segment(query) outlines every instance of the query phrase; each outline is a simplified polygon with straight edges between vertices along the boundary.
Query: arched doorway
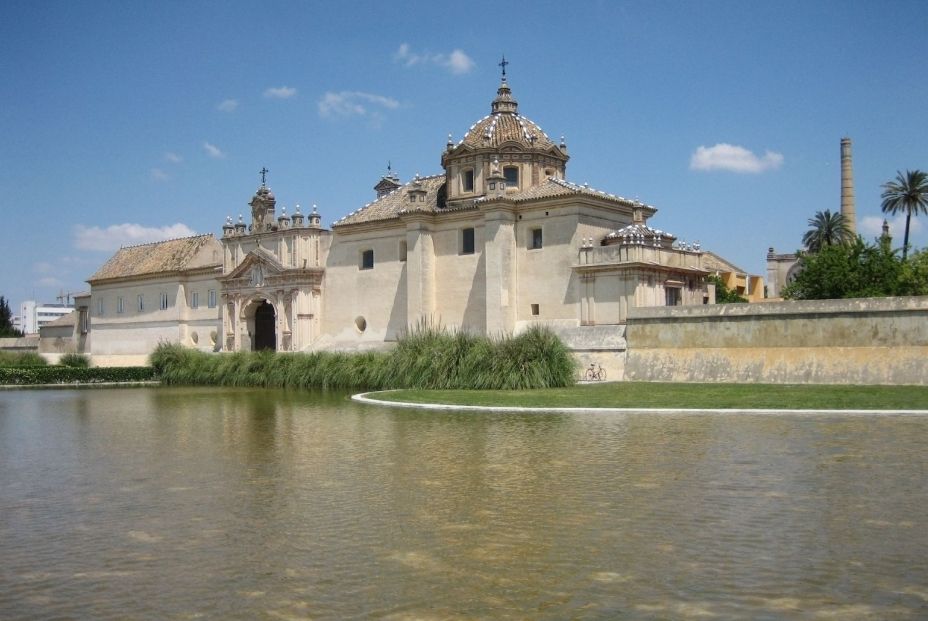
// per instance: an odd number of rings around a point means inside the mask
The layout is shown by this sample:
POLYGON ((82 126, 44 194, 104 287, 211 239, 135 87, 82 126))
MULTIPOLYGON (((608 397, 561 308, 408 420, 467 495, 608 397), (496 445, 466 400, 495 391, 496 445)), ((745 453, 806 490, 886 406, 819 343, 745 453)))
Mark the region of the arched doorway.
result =
POLYGON ((253 348, 255 351, 266 350, 276 350, 276 324, 274 307, 265 300, 255 309, 254 320, 254 344, 253 348))

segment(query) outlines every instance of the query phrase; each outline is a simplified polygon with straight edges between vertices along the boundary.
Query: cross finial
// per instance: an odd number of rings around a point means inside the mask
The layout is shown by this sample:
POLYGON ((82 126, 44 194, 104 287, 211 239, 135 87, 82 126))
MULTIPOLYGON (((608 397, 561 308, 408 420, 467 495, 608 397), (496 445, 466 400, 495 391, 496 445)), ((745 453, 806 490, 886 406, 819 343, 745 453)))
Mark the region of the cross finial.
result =
POLYGON ((502 68, 502 76, 505 80, 506 72, 506 66, 511 63, 506 60, 504 54, 501 61, 498 65, 502 68))
POLYGON ((262 185, 263 187, 266 183, 266 174, 270 171, 265 167, 261 167, 263 168, 259 171, 261 175, 262 179, 262 185))

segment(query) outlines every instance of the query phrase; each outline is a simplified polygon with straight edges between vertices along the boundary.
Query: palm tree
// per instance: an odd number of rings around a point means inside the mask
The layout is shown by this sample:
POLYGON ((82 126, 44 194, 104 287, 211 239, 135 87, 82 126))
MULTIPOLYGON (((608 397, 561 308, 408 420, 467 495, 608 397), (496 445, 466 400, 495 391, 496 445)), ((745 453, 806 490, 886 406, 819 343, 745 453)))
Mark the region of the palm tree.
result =
POLYGON ((922 171, 915 170, 913 171, 906 171, 905 176, 898 170, 896 180, 883 184, 882 203, 882 211, 894 215, 901 212, 906 213, 906 220, 903 250, 903 261, 906 260, 909 241, 910 220, 913 215, 928 214, 928 174, 922 171))
POLYGON ((822 247, 852 242, 854 237, 843 215, 839 212, 833 213, 829 210, 816 212, 814 217, 808 220, 810 228, 802 237, 802 242, 810 252, 818 252, 822 247))

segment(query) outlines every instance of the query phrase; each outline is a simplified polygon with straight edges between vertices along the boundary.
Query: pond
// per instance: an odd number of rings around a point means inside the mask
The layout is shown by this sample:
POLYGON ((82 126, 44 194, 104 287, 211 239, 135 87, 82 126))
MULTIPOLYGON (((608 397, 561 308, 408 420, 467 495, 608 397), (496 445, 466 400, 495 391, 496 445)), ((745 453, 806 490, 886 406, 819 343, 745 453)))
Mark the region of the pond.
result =
POLYGON ((152 388, 0 392, 0 619, 928 619, 928 417, 856 416, 491 413, 414 411, 353 404, 344 396, 266 390, 162 387, 152 388))

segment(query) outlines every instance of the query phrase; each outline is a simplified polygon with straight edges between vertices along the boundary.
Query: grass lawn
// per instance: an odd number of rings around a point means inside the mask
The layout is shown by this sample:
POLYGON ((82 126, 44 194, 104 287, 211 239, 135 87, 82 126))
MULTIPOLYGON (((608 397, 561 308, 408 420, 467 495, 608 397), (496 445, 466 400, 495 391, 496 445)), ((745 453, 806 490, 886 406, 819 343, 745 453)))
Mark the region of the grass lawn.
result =
POLYGON ((684 409, 716 408, 727 409, 883 409, 928 410, 928 386, 782 385, 760 384, 720 384, 620 382, 580 385, 560 389, 471 391, 467 390, 403 390, 375 394, 376 398, 392 401, 465 405, 547 407, 679 408, 684 409))

